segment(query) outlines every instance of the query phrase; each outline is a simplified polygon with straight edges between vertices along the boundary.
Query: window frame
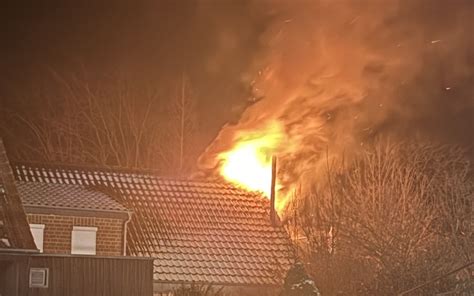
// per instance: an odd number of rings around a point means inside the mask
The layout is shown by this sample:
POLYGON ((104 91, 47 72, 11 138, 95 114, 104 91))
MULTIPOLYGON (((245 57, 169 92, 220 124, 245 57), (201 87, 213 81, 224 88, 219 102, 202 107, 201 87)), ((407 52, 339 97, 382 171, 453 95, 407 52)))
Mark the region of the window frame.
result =
POLYGON ((93 226, 73 226, 71 233, 71 254, 78 255, 96 255, 97 247, 97 234, 98 228, 93 226), (84 247, 84 243, 87 237, 83 236, 88 234, 93 234, 93 242, 89 242, 92 245, 91 250, 82 248, 79 247, 84 247), (80 246, 78 246, 76 240, 82 243, 80 246), (82 233, 82 238, 81 236, 82 233))

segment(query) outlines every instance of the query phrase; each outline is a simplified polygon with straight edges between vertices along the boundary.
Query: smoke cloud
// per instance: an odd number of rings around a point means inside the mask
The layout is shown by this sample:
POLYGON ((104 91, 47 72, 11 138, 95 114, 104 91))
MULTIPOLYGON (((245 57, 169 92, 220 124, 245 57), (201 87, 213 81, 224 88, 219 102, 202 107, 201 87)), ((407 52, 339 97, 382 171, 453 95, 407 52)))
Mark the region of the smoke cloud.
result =
POLYGON ((213 170, 219 165, 217 155, 232 148, 239 139, 262 129, 270 122, 278 122, 284 131, 285 141, 272 152, 279 156, 279 175, 284 186, 298 182, 305 178, 312 178, 320 165, 326 161, 326 150, 333 157, 350 157, 351 153, 381 134, 409 141, 428 139, 443 143, 454 143, 467 148, 473 160, 474 99, 473 95, 474 61, 472 23, 474 16, 473 2, 469 0, 432 0, 342 1, 320 0, 316 1, 257 1, 248 7, 267 22, 259 37, 253 61, 242 79, 244 83, 251 85, 252 93, 248 101, 250 105, 242 114, 238 122, 224 126, 214 141, 200 157, 199 166, 206 170, 213 170))

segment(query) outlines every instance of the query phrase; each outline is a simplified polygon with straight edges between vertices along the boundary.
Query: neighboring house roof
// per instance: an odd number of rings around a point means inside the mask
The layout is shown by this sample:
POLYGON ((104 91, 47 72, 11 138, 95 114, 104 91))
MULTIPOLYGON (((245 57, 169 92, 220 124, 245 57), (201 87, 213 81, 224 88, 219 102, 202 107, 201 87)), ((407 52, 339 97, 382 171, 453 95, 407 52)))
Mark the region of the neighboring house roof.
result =
POLYGON ((36 251, 36 246, 32 237, 24 210, 16 188, 12 172, 1 137, 0 140, 0 249, 21 249, 29 251, 36 251))
POLYGON ((7 196, 2 184, 0 184, 0 200, 3 200, 0 204, 0 248, 10 248, 11 244, 8 238, 6 220, 4 212, 6 211, 4 204, 6 203, 2 202, 7 199, 7 196))
POLYGON ((238 189, 231 185, 206 181, 186 180, 168 180, 160 178, 151 172, 111 169, 96 169, 75 167, 17 164, 14 168, 14 173, 17 180, 23 182, 39 182, 51 184, 76 184, 93 186, 111 194, 120 195, 125 206, 134 212, 128 227, 127 248, 130 255, 156 257, 154 279, 163 282, 194 282, 239 285, 272 285, 281 283, 282 277, 289 267, 291 251, 289 239, 283 227, 270 223, 270 202, 260 194, 238 189))
POLYGON ((18 214, 18 211, 12 209, 12 202, 14 203, 6 192, 3 184, 0 184, 0 250, 2 249, 13 250, 24 249, 30 251, 36 250, 36 245, 27 245, 25 242, 25 238, 23 237, 25 232, 29 233, 30 229, 28 224, 20 220, 20 218, 24 218, 26 221, 26 216, 24 212, 18 214), (23 226, 19 228, 15 225, 19 224, 23 226), (18 221, 11 221, 16 220, 18 221))
POLYGON ((127 212, 127 209, 108 195, 102 192, 88 188, 82 185, 34 182, 16 181, 16 185, 24 206, 28 208, 33 207, 64 209, 71 209, 87 211, 110 212, 127 212))

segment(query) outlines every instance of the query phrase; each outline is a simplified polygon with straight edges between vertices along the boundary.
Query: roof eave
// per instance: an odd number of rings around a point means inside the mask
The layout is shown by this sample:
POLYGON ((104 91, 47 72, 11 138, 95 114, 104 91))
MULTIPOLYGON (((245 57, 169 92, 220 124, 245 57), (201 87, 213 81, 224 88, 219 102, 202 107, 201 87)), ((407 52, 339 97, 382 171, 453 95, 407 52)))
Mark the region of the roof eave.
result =
POLYGON ((36 249, 27 249, 9 248, 0 248, 0 254, 8 254, 12 253, 17 254, 39 254, 40 252, 40 250, 36 249))
POLYGON ((192 284, 209 285, 218 286, 239 287, 243 287, 241 286, 250 287, 279 287, 280 285, 276 283, 260 283, 262 284, 254 283, 247 283, 225 282, 212 282, 194 281, 190 281, 168 280, 155 280, 154 278, 153 283, 162 284, 192 284))

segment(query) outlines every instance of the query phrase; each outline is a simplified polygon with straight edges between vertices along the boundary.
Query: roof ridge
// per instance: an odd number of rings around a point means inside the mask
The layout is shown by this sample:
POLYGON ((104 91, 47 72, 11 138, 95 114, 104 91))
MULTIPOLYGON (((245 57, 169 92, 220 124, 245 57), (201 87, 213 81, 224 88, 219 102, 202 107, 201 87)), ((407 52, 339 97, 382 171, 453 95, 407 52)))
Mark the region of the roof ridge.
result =
POLYGON ((89 171, 106 172, 131 173, 137 173, 156 176, 157 177, 161 177, 158 170, 154 169, 146 168, 132 168, 117 166, 106 165, 100 166, 101 165, 81 164, 66 163, 54 162, 48 162, 20 161, 10 161, 12 167, 24 166, 26 167, 37 168, 52 169, 79 170, 89 171))
POLYGON ((173 177, 160 175, 158 170, 142 168, 130 168, 115 166, 81 165, 77 164, 57 163, 31 162, 32 161, 12 161, 10 163, 14 172, 16 179, 18 179, 18 169, 23 168, 45 170, 55 170, 76 171, 80 171, 94 173, 109 173, 137 175, 156 178, 161 181, 179 182, 202 183, 220 185, 237 190, 257 194, 260 192, 254 191, 250 191, 230 183, 224 180, 204 178, 182 177, 183 176, 173 177))

